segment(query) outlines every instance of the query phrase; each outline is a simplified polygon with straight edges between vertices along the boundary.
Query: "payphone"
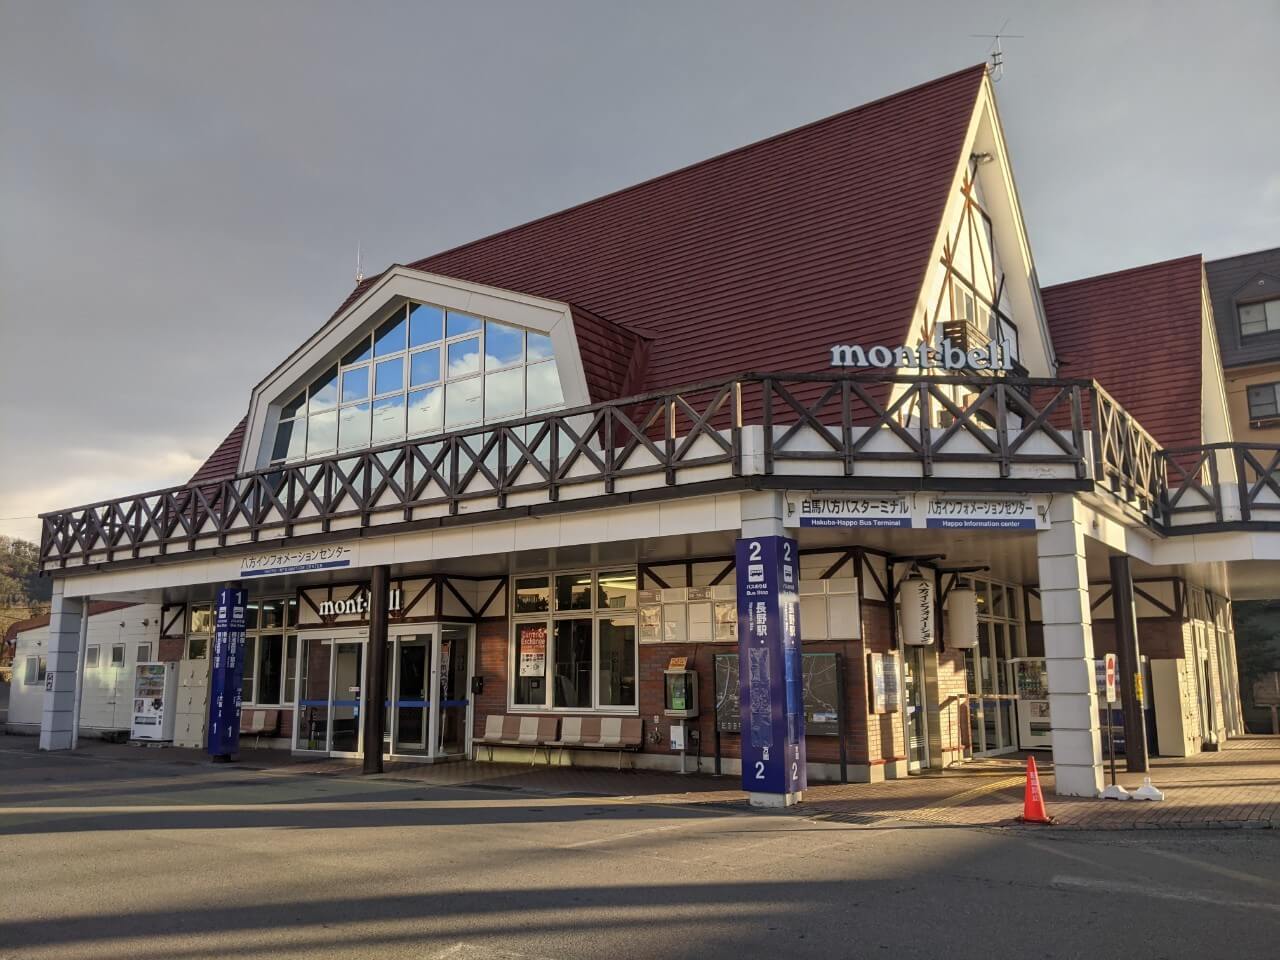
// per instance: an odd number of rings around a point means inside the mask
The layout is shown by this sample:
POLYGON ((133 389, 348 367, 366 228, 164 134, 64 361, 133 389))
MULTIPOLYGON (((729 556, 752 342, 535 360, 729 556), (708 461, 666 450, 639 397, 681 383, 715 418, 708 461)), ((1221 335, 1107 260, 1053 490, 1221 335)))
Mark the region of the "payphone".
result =
MULTIPOLYGON (((697 673, 686 668, 684 658, 673 658, 664 672, 664 716, 674 719, 669 726, 669 749, 680 754, 680 773, 686 772, 685 759, 688 746, 686 735, 686 725, 681 721, 695 718, 699 715, 697 673)), ((696 731, 690 730, 690 737, 696 737, 696 731)))

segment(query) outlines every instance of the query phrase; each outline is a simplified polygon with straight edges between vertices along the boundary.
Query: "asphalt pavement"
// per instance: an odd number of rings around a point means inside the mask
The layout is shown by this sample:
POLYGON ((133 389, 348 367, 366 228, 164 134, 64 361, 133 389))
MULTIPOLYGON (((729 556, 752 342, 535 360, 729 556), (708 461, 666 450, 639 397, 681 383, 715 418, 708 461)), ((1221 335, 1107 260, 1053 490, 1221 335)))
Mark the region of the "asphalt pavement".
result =
POLYGON ((465 787, 154 761, 147 749, 125 757, 37 753, 28 738, 0 737, 0 958, 113 958, 402 957, 464 960, 661 958, 832 957, 1247 957, 1272 955, 1280 929, 1280 838, 1275 831, 1152 831, 1092 833, 880 821, 867 826, 724 807, 465 787))

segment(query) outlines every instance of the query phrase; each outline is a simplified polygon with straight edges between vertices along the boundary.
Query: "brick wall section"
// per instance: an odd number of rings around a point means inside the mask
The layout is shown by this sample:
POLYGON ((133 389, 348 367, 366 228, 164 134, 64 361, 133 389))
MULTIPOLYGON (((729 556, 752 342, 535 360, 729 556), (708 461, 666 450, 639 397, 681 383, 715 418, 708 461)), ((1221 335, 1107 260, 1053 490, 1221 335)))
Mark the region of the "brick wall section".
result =
POLYGON ((485 679, 483 693, 471 696, 474 702, 473 711, 473 730, 476 737, 483 736, 486 717, 491 714, 501 715, 506 713, 507 699, 509 630, 507 618, 481 620, 476 626, 474 676, 481 676, 485 679))
POLYGON ((963 651, 959 649, 926 652, 926 657, 936 655, 936 693, 931 698, 929 717, 931 735, 931 745, 936 744, 941 751, 941 757, 932 754, 931 759, 936 766, 941 761, 944 766, 962 758, 964 751, 969 745, 968 705, 964 698, 967 690, 963 651))
POLYGON ((157 656, 160 661, 171 662, 177 662, 182 659, 184 651, 185 641, 179 637, 172 639, 162 639, 158 641, 157 656))

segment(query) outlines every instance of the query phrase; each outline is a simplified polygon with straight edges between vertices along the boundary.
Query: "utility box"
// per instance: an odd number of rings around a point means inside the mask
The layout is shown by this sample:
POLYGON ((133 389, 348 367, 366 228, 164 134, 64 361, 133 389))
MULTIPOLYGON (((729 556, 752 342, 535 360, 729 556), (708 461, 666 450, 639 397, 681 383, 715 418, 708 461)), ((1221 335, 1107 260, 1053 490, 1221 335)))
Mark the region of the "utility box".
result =
POLYGON ((695 718, 699 714, 697 673, 693 670, 681 669, 666 669, 664 673, 665 688, 664 713, 667 717, 682 718, 695 718))

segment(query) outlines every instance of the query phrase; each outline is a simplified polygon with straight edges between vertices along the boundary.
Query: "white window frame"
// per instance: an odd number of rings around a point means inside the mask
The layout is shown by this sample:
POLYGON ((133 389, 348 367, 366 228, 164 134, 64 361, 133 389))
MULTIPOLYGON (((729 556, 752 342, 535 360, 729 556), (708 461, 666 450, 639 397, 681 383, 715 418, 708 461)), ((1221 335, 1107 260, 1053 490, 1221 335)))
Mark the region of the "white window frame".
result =
POLYGON ((507 713, 545 713, 559 715, 640 715, 641 682, 638 604, 635 599, 628 608, 611 608, 598 606, 599 575, 624 572, 634 575, 639 584, 638 568, 624 564, 611 564, 593 568, 524 572, 509 579, 509 623, 507 685, 507 713), (554 686, 555 628, 556 621, 588 620, 592 625, 591 707, 556 707, 554 686), (635 670, 635 705, 601 705, 600 700, 600 621, 606 619, 631 619, 633 630, 633 646, 635 670), (514 702, 518 667, 517 635, 519 624, 543 624, 546 628, 546 650, 544 664, 544 701, 541 706, 514 702), (555 608, 556 577, 591 576, 591 608, 558 612, 555 608), (517 581, 544 576, 548 579, 549 609, 544 612, 516 614, 515 607, 517 581))
POLYGON ((151 642, 139 642, 136 654, 136 662, 151 662, 151 642))
POLYGON ((278 420, 268 448, 274 454, 277 435, 285 424, 302 431, 300 456, 270 459, 273 467, 310 459, 356 453, 364 449, 456 431, 560 409, 565 406, 564 380, 550 334, 473 312, 408 299, 367 329, 361 337, 368 347, 368 358, 344 365, 342 358, 353 353, 360 341, 353 341, 325 371, 290 396, 284 408, 301 401, 293 416, 278 420), (376 401, 402 397, 402 411, 405 417, 404 432, 394 437, 373 442, 371 435, 364 443, 343 447, 340 436, 343 411, 367 404, 370 425, 376 401), (336 399, 331 411, 337 415, 334 449, 308 454, 311 391, 330 369, 336 369, 336 399), (521 409, 492 417, 485 410, 487 376, 517 369, 521 370, 521 409), (434 388, 440 389, 441 424, 426 430, 410 430, 407 420, 410 394, 434 388), (487 346, 489 324, 496 324, 521 333, 521 359, 489 368, 487 346), (480 417, 452 424, 447 420, 448 385, 478 381, 480 417), (540 406, 528 406, 528 368, 543 364, 556 367, 561 400, 540 406), (441 338, 415 346, 410 342, 411 317, 415 307, 431 307, 441 312, 441 338), (478 371, 453 377, 449 373, 448 353, 451 346, 473 339, 478 342, 478 371), (399 314, 405 329, 405 347, 380 357, 374 354, 378 331, 399 314), (438 352, 439 376, 436 380, 416 385, 411 383, 412 358, 431 349, 438 352), (378 394, 376 383, 377 365, 394 360, 402 362, 401 389, 378 394), (364 397, 344 401, 342 394, 344 374, 361 368, 368 372, 368 389, 364 397), (448 326, 450 313, 478 321, 479 329, 449 335, 448 326), (547 340, 547 355, 530 362, 528 340, 531 335, 547 340))
POLYGON ((1237 315, 1239 332, 1242 339, 1258 336, 1270 333, 1280 332, 1280 298, 1269 298, 1261 300, 1237 303, 1237 315), (1263 314, 1261 330, 1245 331, 1245 319, 1242 312, 1249 307, 1260 307, 1263 314))
POLYGON ((86 669, 91 669, 98 668, 100 664, 100 645, 96 644, 92 644, 86 646, 86 652, 85 665, 86 669))
POLYGON ((1280 381, 1274 382, 1247 384, 1245 389, 1248 418, 1251 422, 1258 423, 1274 420, 1280 417, 1280 381), (1270 413, 1255 413, 1250 392, 1261 388, 1270 388, 1276 409, 1270 413))
POLYGON ((127 661, 127 653, 125 644, 121 643, 111 644, 110 655, 110 661, 109 665, 114 668, 123 667, 127 661))
POLYGON ((45 683, 47 672, 47 658, 43 655, 31 655, 26 657, 24 665, 23 684, 27 686, 39 686, 45 683))

